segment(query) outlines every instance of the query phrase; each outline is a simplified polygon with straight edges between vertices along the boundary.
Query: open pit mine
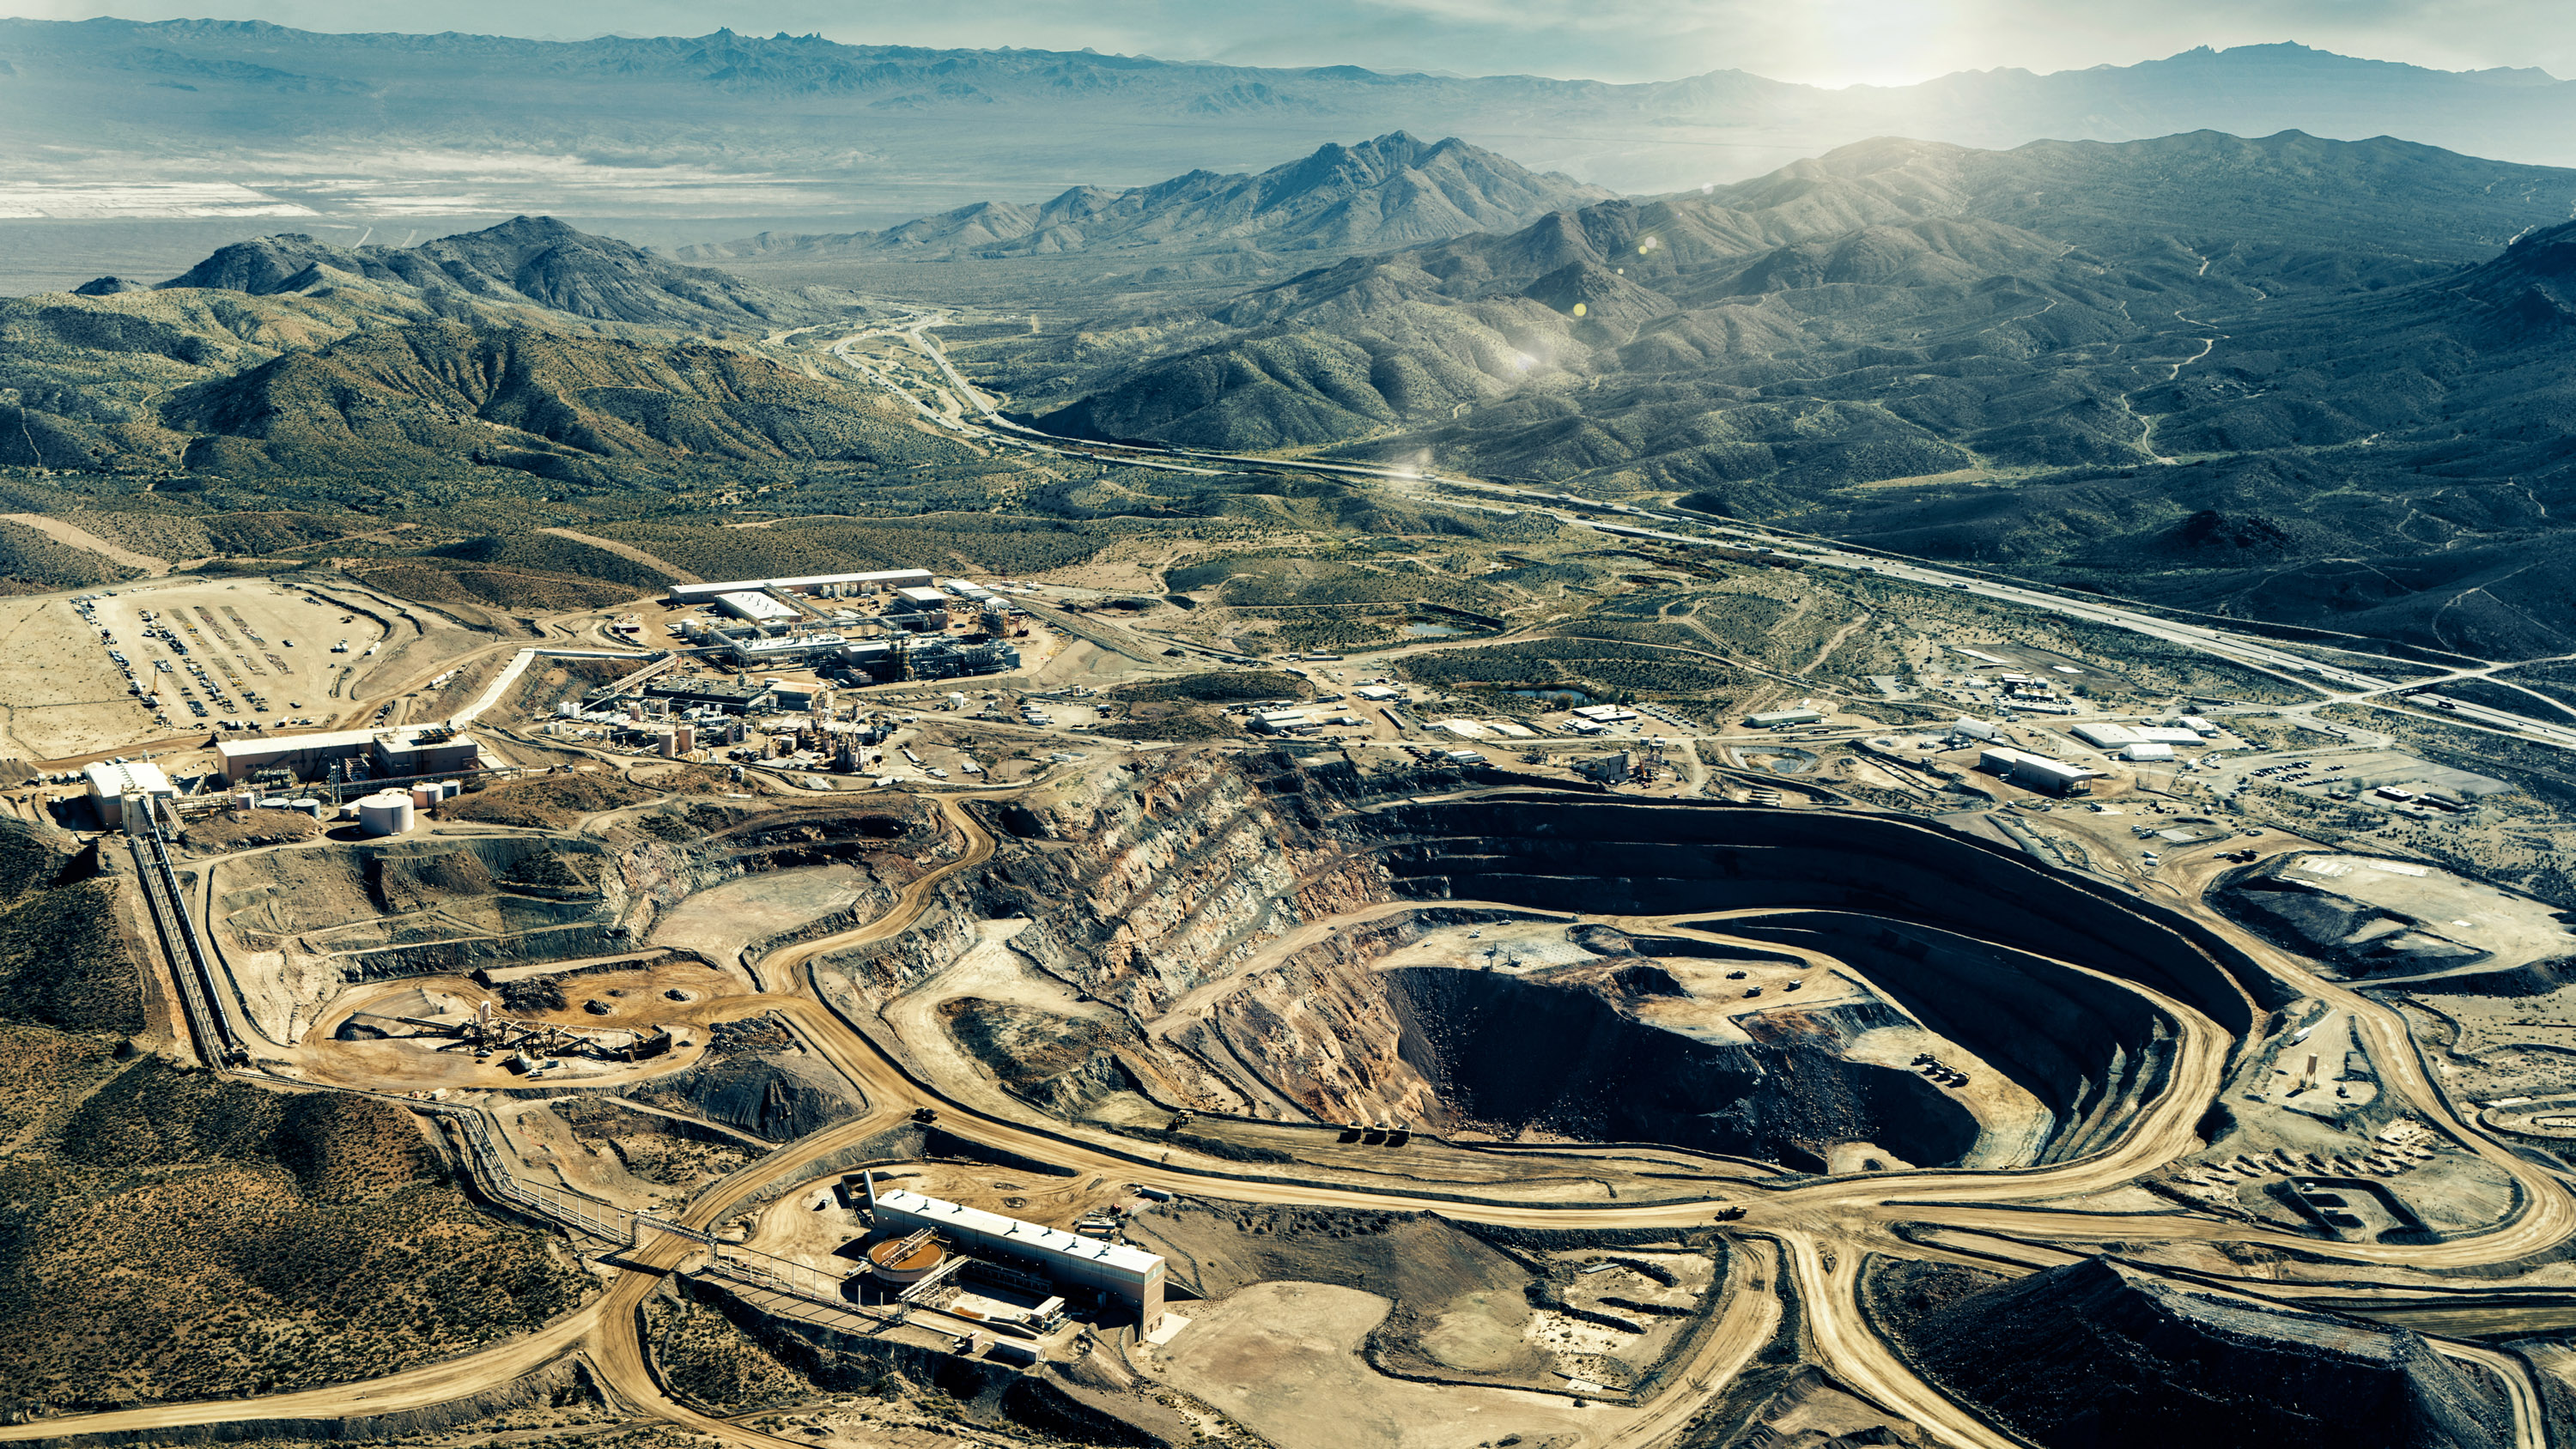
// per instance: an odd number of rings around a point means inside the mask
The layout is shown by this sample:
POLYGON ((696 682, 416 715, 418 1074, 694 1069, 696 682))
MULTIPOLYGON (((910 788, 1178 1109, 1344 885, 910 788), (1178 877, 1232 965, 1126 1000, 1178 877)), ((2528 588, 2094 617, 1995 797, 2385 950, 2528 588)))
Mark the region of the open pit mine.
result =
POLYGON ((88 868, 132 886, 166 1046, 260 1092, 376 1104, 412 1122, 452 1179, 579 1274, 576 1297, 542 1323, 388 1375, 320 1374, 244 1400, 62 1405, 0 1427, 0 1438, 58 1445, 327 1437, 442 1442, 497 1426, 656 1421, 723 1442, 1325 1446, 2540 1444, 2570 1422, 2556 1335, 2576 1323, 2575 1217, 2542 1103, 2502 1123, 2446 1080, 2462 1070, 2414 1034, 2436 1018, 2460 1031, 2566 979, 2563 954, 2482 955, 2396 935, 2428 881, 2339 874, 2327 856, 2279 857, 2214 878, 2207 894, 2130 891, 1965 832, 1888 812, 1616 797, 1473 766, 1392 764, 1314 748, 1190 746, 1097 754, 1007 789, 826 798, 675 766, 620 794, 538 772, 425 804, 410 833, 297 832, 251 844, 138 796, 88 868))

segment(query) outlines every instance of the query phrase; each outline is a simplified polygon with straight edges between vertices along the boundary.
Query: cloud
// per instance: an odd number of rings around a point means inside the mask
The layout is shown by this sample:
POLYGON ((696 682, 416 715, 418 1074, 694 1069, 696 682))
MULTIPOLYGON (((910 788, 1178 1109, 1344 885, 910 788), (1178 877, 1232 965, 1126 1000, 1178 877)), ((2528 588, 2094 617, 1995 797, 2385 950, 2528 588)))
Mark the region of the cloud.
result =
MULTIPOLYGON (((2014 67, 2045 71, 2148 60, 2200 45, 2223 47, 2288 39, 2348 54, 2456 69, 2532 64, 2576 75, 2576 25, 2527 0, 1793 0, 1315 0, 1293 6, 1224 0, 988 0, 944 7, 880 0, 560 0, 541 6, 496 0, 187 0, 188 15, 261 20, 316 30, 462 31, 561 38, 605 34, 703 34, 721 25, 753 34, 818 32, 843 42, 978 47, 1078 48, 1255 65, 1356 64, 1376 68, 1642 81, 1730 68, 1819 85, 1906 84, 1957 70, 2014 67)), ((66 20, 136 10, 89 0, 21 0, 21 14, 66 20)))

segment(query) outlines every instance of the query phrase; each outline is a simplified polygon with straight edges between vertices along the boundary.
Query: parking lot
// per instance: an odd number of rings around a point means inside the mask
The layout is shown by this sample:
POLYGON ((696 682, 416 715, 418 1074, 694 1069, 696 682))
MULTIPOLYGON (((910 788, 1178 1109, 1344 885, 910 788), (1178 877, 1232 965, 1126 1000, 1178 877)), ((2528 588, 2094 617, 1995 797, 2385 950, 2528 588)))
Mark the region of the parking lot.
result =
POLYGON ((176 734, 329 719, 347 698, 383 632, 370 617, 258 578, 227 582, 186 579, 71 595, 51 595, 0 604, 0 645, 29 662, 8 705, 7 752, 31 759, 53 759, 109 751, 176 734))

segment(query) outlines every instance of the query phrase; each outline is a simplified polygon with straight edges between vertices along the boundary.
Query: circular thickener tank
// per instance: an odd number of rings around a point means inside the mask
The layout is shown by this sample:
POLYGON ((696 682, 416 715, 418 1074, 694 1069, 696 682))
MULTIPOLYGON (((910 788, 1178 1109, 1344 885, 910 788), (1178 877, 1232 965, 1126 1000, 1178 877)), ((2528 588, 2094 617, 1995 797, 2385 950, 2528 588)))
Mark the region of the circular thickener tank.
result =
POLYGON ((865 1250, 874 1275, 883 1281, 900 1284, 918 1281, 937 1267, 947 1255, 945 1247, 935 1238, 888 1238, 865 1250))
POLYGON ((413 826, 415 809, 412 799, 407 795, 389 791, 361 798, 358 803, 359 820, 363 834, 370 836, 386 836, 408 832, 413 826))

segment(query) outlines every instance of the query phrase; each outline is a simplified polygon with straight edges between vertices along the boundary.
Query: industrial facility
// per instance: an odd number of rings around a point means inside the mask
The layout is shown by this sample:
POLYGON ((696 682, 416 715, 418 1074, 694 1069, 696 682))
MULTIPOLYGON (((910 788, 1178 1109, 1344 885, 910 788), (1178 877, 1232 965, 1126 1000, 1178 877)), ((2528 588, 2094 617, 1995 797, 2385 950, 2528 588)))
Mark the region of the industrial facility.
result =
POLYGON ((1992 747, 1980 751, 1980 768, 2026 788, 2062 795, 2090 793, 2090 780, 2094 772, 2082 766, 2007 747, 1992 747))
POLYGON ((889 588, 926 587, 934 581, 929 570, 907 569, 756 580, 671 584, 667 593, 674 604, 692 605, 713 602, 728 594, 766 595, 788 593, 837 598, 872 594, 889 588))
POLYGON ((282 768, 301 780, 380 778, 395 779, 472 772, 480 767, 480 748, 471 736, 444 725, 221 740, 215 746, 226 783, 238 784, 258 772, 282 768))
POLYGON ((146 762, 106 761, 86 766, 87 792, 103 826, 114 829, 123 823, 125 802, 129 797, 144 801, 176 798, 177 790, 160 767, 146 762))
POLYGON ((1034 1224, 899 1189, 878 1190, 871 1172, 863 1177, 872 1224, 902 1246, 881 1259, 871 1252, 873 1270, 888 1281, 914 1287, 944 1269, 943 1261, 924 1252, 936 1238, 945 1249, 944 1258, 963 1269, 963 1254, 1042 1280, 1065 1294, 1103 1302, 1118 1298, 1135 1308, 1138 1324, 1149 1331, 1163 1316, 1165 1259, 1134 1247, 1034 1224))

